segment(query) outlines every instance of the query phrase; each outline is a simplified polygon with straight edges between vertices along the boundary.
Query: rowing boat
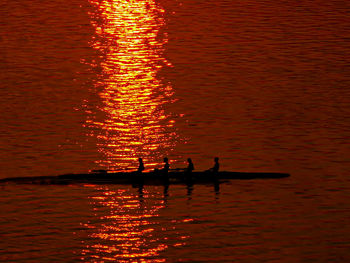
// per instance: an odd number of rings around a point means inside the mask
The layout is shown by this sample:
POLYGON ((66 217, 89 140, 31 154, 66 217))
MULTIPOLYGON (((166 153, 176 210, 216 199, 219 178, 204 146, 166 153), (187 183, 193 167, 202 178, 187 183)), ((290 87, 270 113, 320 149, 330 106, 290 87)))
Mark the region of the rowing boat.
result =
POLYGON ((17 177, 0 179, 0 183, 10 183, 35 184, 79 184, 83 183, 96 184, 132 184, 153 185, 176 184, 206 184, 216 182, 225 182, 230 180, 265 179, 272 179, 285 178, 290 176, 290 174, 284 173, 269 173, 265 172, 261 173, 257 172, 234 172, 222 171, 217 173, 205 172, 192 172, 190 176, 189 176, 182 172, 169 172, 166 176, 159 172, 149 172, 140 174, 133 172, 117 172, 97 171, 97 172, 74 174, 67 174, 56 176, 17 177))

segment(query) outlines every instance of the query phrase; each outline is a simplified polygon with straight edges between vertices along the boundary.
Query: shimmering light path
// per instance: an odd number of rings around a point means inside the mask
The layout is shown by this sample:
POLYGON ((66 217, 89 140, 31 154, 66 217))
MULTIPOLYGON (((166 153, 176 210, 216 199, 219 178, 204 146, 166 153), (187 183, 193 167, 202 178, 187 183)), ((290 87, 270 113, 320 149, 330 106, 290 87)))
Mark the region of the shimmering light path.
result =
POLYGON ((101 111, 103 112, 103 118, 91 114, 87 122, 87 127, 94 128, 91 135, 98 137, 98 148, 102 155, 102 159, 96 162, 101 166, 110 170, 119 170, 123 168, 135 167, 137 158, 143 157, 149 168, 153 168, 162 157, 171 151, 175 143, 176 135, 174 128, 174 119, 164 111, 164 104, 171 103, 173 91, 169 84, 164 84, 157 76, 158 70, 169 63, 162 57, 163 47, 167 40, 166 35, 160 34, 160 30, 164 23, 162 16, 164 10, 157 6, 153 0, 136 1, 117 0, 113 1, 91 1, 96 7, 96 13, 91 13, 92 23, 96 33, 91 45, 101 53, 101 62, 97 66, 102 68, 94 87, 100 91, 99 95, 102 101, 101 111))
POLYGON ((263 1, 131 0, 127 1, 105 0, 41 1, 23 0, 0 2, 0 33, 0 178, 23 176, 46 176, 85 171, 96 168, 119 170, 137 165, 136 157, 144 157, 146 168, 152 169, 166 154, 172 162, 171 168, 182 166, 174 161, 192 157, 196 172, 213 166, 213 156, 220 156, 220 169, 232 171, 287 172, 293 175, 286 180, 261 180, 239 181, 221 185, 218 192, 213 186, 195 185, 192 189, 171 184, 166 198, 161 186, 145 186, 143 192, 129 186, 113 186, 1 185, 0 262, 121 262, 163 261, 168 262, 350 262, 350 143, 350 46, 349 1, 263 1), (186 144, 179 141, 186 137, 186 144))
MULTIPOLYGON (((119 262, 166 262, 161 253, 169 247, 177 247, 185 245, 188 236, 180 234, 176 229, 174 222, 168 222, 171 224, 161 224, 160 210, 166 208, 167 198, 167 193, 161 199, 158 193, 141 189, 137 192, 126 188, 113 189, 106 187, 100 187, 90 199, 94 210, 96 219, 94 222, 84 223, 83 226, 89 229, 89 240, 85 243, 86 248, 82 250, 81 260, 88 262, 92 260, 97 260, 97 262, 117 260, 119 262), (172 240, 171 236, 178 236, 172 240)), ((186 219, 185 222, 189 222, 193 219, 186 219)))

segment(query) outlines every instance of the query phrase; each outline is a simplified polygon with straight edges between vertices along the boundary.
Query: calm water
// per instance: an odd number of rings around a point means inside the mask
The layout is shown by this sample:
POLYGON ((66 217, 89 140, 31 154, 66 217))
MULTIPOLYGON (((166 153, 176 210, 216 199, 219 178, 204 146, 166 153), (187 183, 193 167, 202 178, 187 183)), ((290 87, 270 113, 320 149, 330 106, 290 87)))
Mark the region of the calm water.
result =
POLYGON ((106 262, 115 260, 121 262, 311 262, 345 262, 350 260, 350 202, 350 112, 349 5, 347 1, 196 1, 134 0, 10 1, 5 0, 0 3, 0 177, 51 175, 95 169, 123 170, 137 167, 137 157, 144 157, 147 169, 160 168, 162 157, 169 156, 172 168, 184 166, 186 157, 192 157, 197 171, 211 167, 213 157, 220 156, 222 170, 247 171, 275 171, 292 173, 292 178, 280 180, 235 181, 221 186, 219 193, 211 186, 195 186, 192 193, 182 186, 170 187, 168 195, 162 187, 146 187, 143 192, 128 186, 98 186, 94 185, 58 186, 0 185, 0 261, 47 262, 106 262))

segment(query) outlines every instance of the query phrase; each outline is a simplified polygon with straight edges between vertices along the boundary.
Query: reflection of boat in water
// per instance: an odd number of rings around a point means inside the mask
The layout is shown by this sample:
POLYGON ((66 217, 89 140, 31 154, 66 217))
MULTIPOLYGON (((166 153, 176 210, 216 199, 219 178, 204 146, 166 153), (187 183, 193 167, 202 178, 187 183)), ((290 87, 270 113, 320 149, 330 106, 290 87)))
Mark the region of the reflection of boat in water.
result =
MULTIPOLYGON (((149 185, 180 184, 188 184, 188 179, 183 172, 169 172, 166 178, 161 172, 150 172, 141 174, 122 172, 111 173, 104 171, 95 171, 97 172, 78 174, 67 174, 56 176, 19 177, 0 179, 0 183, 6 183, 11 182, 15 183, 36 184, 75 184, 80 183, 103 184, 132 184, 142 182, 142 184, 149 185)), ((224 182, 237 179, 243 180, 250 179, 275 179, 289 177, 291 174, 283 173, 235 172, 222 171, 215 174, 208 172, 191 172, 191 184, 211 184, 214 182, 224 182)))

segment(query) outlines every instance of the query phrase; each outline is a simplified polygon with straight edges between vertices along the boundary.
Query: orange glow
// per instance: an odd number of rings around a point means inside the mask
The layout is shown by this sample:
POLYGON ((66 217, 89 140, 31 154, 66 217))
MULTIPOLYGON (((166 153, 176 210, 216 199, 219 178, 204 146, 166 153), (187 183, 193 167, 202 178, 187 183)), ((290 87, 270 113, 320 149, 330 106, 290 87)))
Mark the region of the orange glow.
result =
MULTIPOLYGON (((161 258, 160 253, 168 248, 168 238, 163 235, 168 232, 164 227, 159 226, 158 219, 160 210, 165 207, 164 200, 159 199, 157 194, 148 192, 143 189, 143 197, 147 199, 147 203, 140 202, 140 198, 136 194, 125 189, 120 189, 113 191, 106 187, 97 188, 97 196, 91 197, 92 204, 96 213, 94 221, 83 225, 92 231, 90 237, 93 242, 86 244, 85 248, 82 252, 82 260, 90 261, 91 259, 124 262, 165 262, 165 259, 161 258), (159 235, 160 231, 163 234, 159 235)), ((186 244, 187 235, 180 237, 182 242, 169 245, 173 247, 182 246, 186 244)))
POLYGON ((100 110, 103 114, 103 121, 101 117, 91 116, 87 121, 87 125, 95 131, 91 135, 98 139, 98 148, 103 156, 102 160, 96 161, 99 165, 109 170, 120 170, 124 168, 136 167, 137 158, 143 157, 148 169, 154 168, 159 160, 172 150, 177 136, 174 129, 174 120, 164 110, 164 105, 171 102, 173 93, 172 88, 169 84, 164 84, 157 76, 159 69, 166 65, 171 65, 162 57, 163 47, 167 40, 166 35, 159 32, 164 25, 164 20, 162 16, 163 10, 152 0, 129 1, 125 0, 98 1, 92 0, 90 2, 96 6, 96 14, 91 14, 92 23, 96 34, 91 44, 96 49, 102 54, 99 66, 101 71, 95 84, 102 102, 100 110))

